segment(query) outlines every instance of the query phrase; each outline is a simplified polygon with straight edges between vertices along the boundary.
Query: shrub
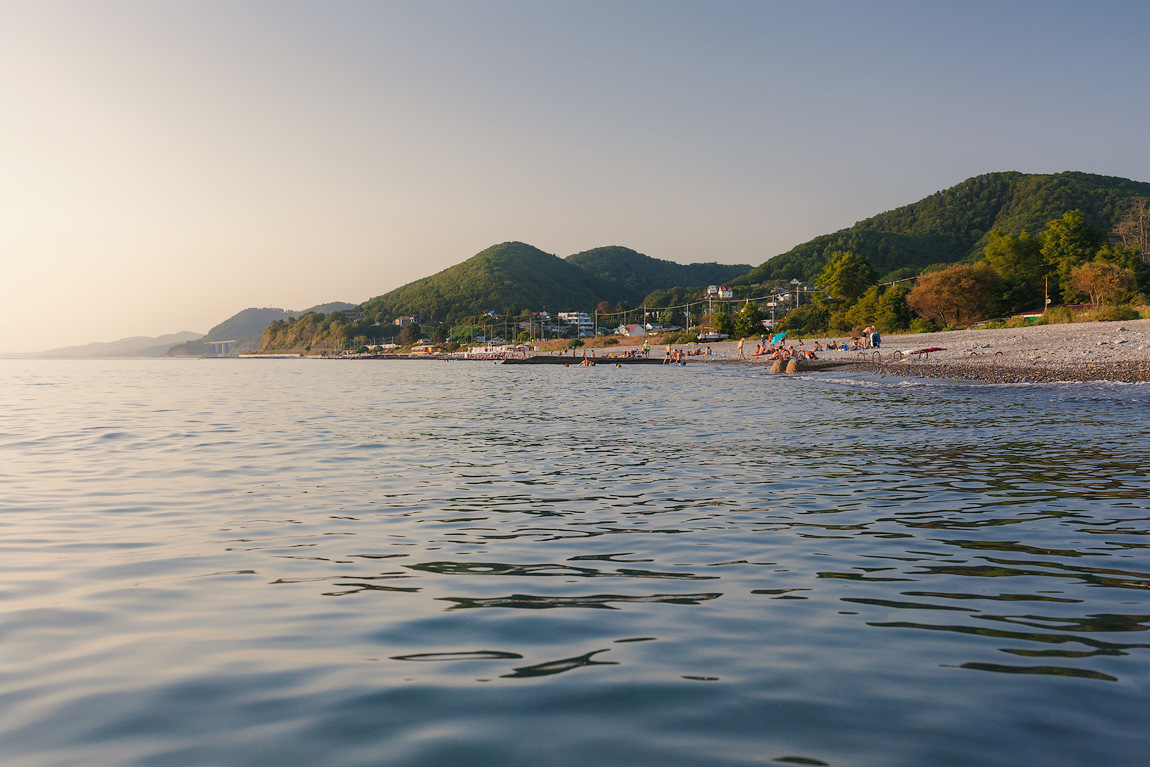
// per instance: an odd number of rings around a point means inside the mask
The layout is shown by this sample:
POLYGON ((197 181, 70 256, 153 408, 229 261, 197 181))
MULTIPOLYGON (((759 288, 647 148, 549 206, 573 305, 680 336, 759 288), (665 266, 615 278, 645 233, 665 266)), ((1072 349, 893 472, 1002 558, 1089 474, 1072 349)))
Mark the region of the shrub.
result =
POLYGON ((1122 305, 1120 306, 1105 306, 1101 308, 1093 314, 1092 319, 1099 321, 1121 321, 1139 319, 1141 314, 1131 306, 1122 305))
POLYGON ((1042 325, 1055 324, 1068 324, 1074 321, 1072 312, 1067 307, 1052 307, 1044 312, 1042 316, 1037 320, 1036 324, 1042 325))
POLYGON ((1024 317, 1012 317, 1006 321, 1006 328, 1013 328, 1030 327, 1036 324, 1035 319, 1024 317))
POLYGON ((604 340, 604 346, 611 346, 619 344, 619 338, 609 337, 604 340))
POLYGON ((584 341, 578 338, 568 341, 567 347, 571 349, 575 349, 584 346, 584 341))
POLYGON ((940 324, 929 318, 919 317, 912 321, 909 328, 911 332, 918 333, 938 332, 944 329, 940 324))

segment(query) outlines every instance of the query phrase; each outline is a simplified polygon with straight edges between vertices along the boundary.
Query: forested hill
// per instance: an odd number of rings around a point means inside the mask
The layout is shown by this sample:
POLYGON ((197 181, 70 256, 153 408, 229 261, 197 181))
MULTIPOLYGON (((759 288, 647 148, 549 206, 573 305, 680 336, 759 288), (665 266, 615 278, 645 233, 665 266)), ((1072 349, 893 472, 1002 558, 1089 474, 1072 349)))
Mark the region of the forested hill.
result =
POLYGON ((1078 172, 1051 174, 1025 174, 1012 171, 980 175, 913 203, 859 222, 850 228, 816 238, 768 261, 733 282, 737 286, 782 279, 813 280, 824 266, 830 253, 846 249, 867 257, 881 276, 905 267, 920 269, 929 265, 972 259, 980 255, 989 231, 998 230, 1006 233, 1037 232, 1049 221, 1075 209, 1082 209, 1092 224, 1108 230, 1135 197, 1150 197, 1150 183, 1078 172))
POLYGON ((601 301, 639 303, 655 289, 685 285, 692 286, 724 282, 751 269, 749 265, 724 265, 712 263, 683 265, 646 256, 628 248, 616 246, 596 248, 563 259, 521 242, 507 242, 488 248, 464 262, 365 302, 362 307, 364 315, 392 317, 411 313, 438 322, 451 322, 491 310, 517 314, 521 309, 589 310, 601 301))
POLYGON ((589 250, 569 256, 565 260, 586 272, 604 286, 600 299, 612 302, 626 301, 632 305, 637 305, 654 290, 725 283, 749 271, 752 266, 743 264, 694 263, 686 265, 647 256, 625 247, 609 246, 589 250))
POLYGON ((537 309, 545 307, 553 311, 594 306, 605 288, 584 271, 562 259, 521 242, 507 242, 487 248, 464 262, 365 302, 361 307, 365 315, 395 316, 413 314, 439 322, 452 322, 462 317, 477 315, 492 310, 508 313, 526 308, 537 309))

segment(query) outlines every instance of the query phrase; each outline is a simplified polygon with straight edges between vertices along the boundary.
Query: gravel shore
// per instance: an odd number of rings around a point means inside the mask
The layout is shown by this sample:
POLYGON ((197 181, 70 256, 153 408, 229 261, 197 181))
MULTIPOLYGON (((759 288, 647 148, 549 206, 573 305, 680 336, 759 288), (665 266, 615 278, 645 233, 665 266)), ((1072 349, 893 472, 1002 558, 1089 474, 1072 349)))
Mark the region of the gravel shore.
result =
MULTIPOLYGON (((1150 319, 1114 322, 1090 322, 1007 329, 977 329, 934 333, 883 336, 881 348, 847 352, 819 352, 818 368, 834 367, 837 363, 862 372, 875 372, 905 376, 952 378, 998 382, 1107 381, 1150 382, 1150 319), (912 352, 933 347, 943 350, 921 355, 912 352)), ((735 343, 711 344, 715 354, 709 361, 732 362, 738 357, 735 343)), ((805 348, 812 348, 815 340, 828 341, 824 338, 806 338, 805 348)), ((748 340, 745 347, 749 352, 755 345, 748 340)))

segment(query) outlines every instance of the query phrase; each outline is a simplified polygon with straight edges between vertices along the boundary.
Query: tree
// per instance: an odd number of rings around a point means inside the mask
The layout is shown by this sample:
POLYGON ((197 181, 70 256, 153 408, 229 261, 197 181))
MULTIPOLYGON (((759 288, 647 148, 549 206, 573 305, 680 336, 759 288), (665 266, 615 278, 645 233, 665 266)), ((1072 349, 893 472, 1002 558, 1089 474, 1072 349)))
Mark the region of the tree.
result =
POLYGON ((1128 296, 1135 289, 1135 282, 1131 271, 1102 260, 1096 260, 1074 268, 1070 276, 1070 286, 1074 292, 1088 295, 1092 304, 1098 305, 1103 302, 1117 303, 1128 296))
POLYGON ((1064 300, 1072 296, 1074 292, 1070 282, 1070 273, 1074 268, 1092 260, 1098 251, 1105 243, 1105 233, 1088 222, 1082 210, 1073 210, 1056 219, 1049 221, 1042 235, 1042 245, 1041 252, 1045 262, 1055 270, 1064 300))
POLYGON ((853 304, 878 278, 867 257, 848 251, 836 251, 830 255, 829 261, 816 280, 825 289, 828 296, 853 304))
POLYGON ((1107 261, 1119 267, 1129 270, 1132 274, 1138 291, 1150 295, 1150 261, 1144 259, 1136 248, 1118 243, 1110 243, 1098 251, 1096 258, 1102 260, 1107 261))
POLYGON ((734 335, 742 339, 764 331, 762 323, 763 315, 757 306, 748 300, 743 307, 736 314, 734 320, 734 335))
POLYGON ((964 325, 986 317, 995 286, 999 280, 997 273, 986 263, 972 264, 957 264, 942 270, 921 275, 916 285, 906 297, 907 305, 921 316, 952 326, 964 325))
POLYGON ((843 315, 843 323, 849 328, 855 327, 861 328, 871 324, 885 334, 907 329, 914 318, 914 314, 906 303, 906 297, 910 292, 910 288, 904 285, 891 285, 889 286, 873 286, 851 307, 843 315))
POLYGON ((1022 310, 1040 305, 1043 297, 1042 285, 1036 287, 1029 278, 1021 274, 1010 274, 1001 278, 994 289, 992 298, 988 309, 990 316, 998 316, 1012 314, 1022 310))
POLYGON ((712 313, 709 318, 709 324, 712 330, 717 333, 731 335, 734 331, 734 327, 730 315, 725 312, 720 311, 712 313))
POLYGON ((807 334, 822 331, 827 329, 831 314, 826 307, 816 303, 811 303, 799 307, 789 312, 779 323, 777 329, 781 330, 792 331, 799 334, 807 334))
POLYGON ((397 338, 397 344, 404 346, 415 344, 422 336, 422 330, 418 323, 410 323, 402 328, 397 338))
POLYGON ((674 311, 670 309, 665 309, 659 316, 659 322, 666 328, 675 324, 676 315, 674 311))
POLYGON ((879 299, 877 313, 873 324, 883 333, 891 333, 909 328, 915 317, 907 302, 907 297, 911 291, 910 286, 903 284, 890 285, 879 299))
POLYGON ((1115 224, 1111 231, 1112 240, 1136 252, 1143 262, 1150 262, 1150 202, 1144 196, 1133 200, 1128 210, 1115 224))
POLYGON ((1027 232, 1015 235, 992 231, 989 235, 987 244, 984 249, 984 259, 1001 277, 1018 276, 1035 287, 1040 286, 1047 271, 1047 267, 1043 257, 1041 239, 1027 232))

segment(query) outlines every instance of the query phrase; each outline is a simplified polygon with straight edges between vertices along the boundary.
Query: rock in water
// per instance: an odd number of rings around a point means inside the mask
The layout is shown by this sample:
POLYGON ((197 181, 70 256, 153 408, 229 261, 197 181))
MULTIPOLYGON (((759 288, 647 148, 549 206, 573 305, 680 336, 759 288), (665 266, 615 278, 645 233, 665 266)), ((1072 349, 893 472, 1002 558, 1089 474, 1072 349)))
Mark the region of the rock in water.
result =
POLYGON ((786 367, 786 371, 788 374, 795 373, 799 372, 799 360, 791 358, 788 362, 786 367))

